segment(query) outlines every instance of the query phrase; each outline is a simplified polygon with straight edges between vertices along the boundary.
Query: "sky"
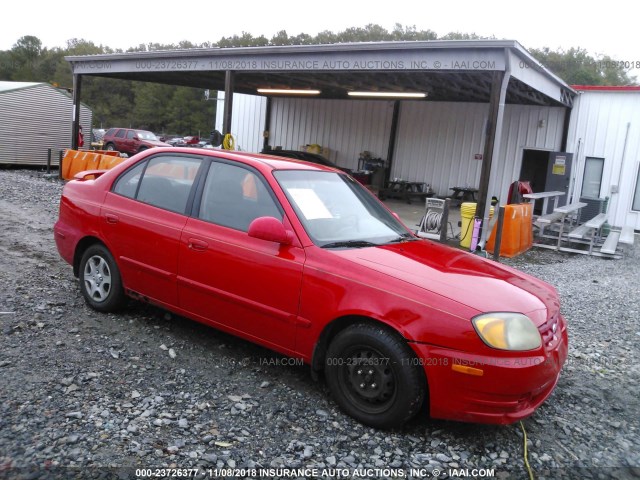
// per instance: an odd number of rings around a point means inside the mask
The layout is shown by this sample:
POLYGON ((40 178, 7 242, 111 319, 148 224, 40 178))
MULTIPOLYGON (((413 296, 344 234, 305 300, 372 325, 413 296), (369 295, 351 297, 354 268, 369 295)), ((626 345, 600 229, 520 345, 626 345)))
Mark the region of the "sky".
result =
POLYGON ((169 44, 187 40, 193 43, 214 42, 222 37, 247 32, 255 36, 263 35, 269 38, 282 29, 290 35, 305 33, 312 35, 325 30, 336 32, 352 27, 362 27, 373 22, 391 31, 395 23, 433 31, 440 35, 452 32, 470 33, 518 41, 526 48, 548 47, 552 49, 578 47, 584 48, 593 55, 606 54, 616 60, 640 65, 640 46, 631 36, 637 27, 634 3, 617 0, 610 0, 604 5, 589 6, 588 2, 538 0, 531 2, 496 0, 460 0, 449 2, 426 0, 357 1, 353 0, 291 0, 217 2, 198 0, 172 3, 112 0, 108 2, 83 2, 75 4, 36 0, 11 3, 11 12, 6 9, 0 20, 0 50, 9 50, 21 36, 30 35, 38 37, 46 48, 65 47, 68 39, 75 38, 89 40, 96 44, 123 49, 149 43, 169 44))

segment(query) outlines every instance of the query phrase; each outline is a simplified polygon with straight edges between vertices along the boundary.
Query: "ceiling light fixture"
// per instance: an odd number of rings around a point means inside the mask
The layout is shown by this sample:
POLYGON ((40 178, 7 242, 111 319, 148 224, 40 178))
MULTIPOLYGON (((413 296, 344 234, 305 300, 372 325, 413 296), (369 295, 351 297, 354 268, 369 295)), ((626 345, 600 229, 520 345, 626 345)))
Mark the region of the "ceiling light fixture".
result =
POLYGON ((397 98, 424 98, 428 95, 426 93, 412 92, 395 92, 359 91, 351 91, 347 93, 349 96, 360 97, 374 97, 397 98))
POLYGON ((321 93, 320 90, 303 89, 282 89, 264 88, 260 88, 256 90, 258 93, 271 94, 278 94, 301 95, 318 95, 321 93))

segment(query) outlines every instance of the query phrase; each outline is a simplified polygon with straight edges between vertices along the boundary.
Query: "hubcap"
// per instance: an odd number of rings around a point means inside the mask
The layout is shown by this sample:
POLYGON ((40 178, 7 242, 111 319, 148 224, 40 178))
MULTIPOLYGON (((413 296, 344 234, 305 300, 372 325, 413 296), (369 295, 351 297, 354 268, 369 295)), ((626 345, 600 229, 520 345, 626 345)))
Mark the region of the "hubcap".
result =
POLYGON ((341 376, 341 380, 349 397, 363 409, 372 413, 384 411, 395 396, 396 390, 396 384, 393 370, 389 358, 368 347, 357 347, 344 357, 344 366, 341 376))
POLYGON ((108 264, 101 256, 95 255, 88 260, 85 266, 83 278, 86 289, 90 297, 97 302, 105 301, 108 297, 111 289, 111 273, 108 264))

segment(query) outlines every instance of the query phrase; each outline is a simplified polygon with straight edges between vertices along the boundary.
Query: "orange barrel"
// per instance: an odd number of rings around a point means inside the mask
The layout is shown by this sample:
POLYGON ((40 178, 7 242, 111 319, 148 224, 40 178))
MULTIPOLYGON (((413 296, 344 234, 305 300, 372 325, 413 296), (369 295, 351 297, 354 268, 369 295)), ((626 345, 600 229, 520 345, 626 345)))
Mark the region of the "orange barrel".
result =
MULTIPOLYGON (((517 204, 505 205, 505 211, 502 234, 501 245, 499 255, 510 258, 520 253, 521 235, 521 231, 522 211, 517 204)), ((495 238, 497 230, 497 224, 495 224, 490 238, 486 246, 486 250, 493 253, 495 245, 495 238)))
POLYGON ((532 247, 533 241, 532 223, 533 207, 533 203, 524 203, 519 205, 522 210, 521 233, 521 237, 520 248, 519 253, 525 252, 532 247))

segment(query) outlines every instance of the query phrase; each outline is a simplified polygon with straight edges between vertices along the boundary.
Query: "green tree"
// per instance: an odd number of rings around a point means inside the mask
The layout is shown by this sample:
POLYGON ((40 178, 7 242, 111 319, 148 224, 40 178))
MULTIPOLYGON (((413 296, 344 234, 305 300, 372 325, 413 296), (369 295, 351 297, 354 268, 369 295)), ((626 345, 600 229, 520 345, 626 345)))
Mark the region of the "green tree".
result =
POLYGON ((181 135, 195 135, 208 137, 213 127, 213 122, 215 111, 215 101, 205 101, 203 89, 184 87, 177 87, 167 105, 167 114, 166 133, 173 133, 181 135))
POLYGON ((40 56, 43 50, 41 41, 37 37, 28 35, 20 38, 13 46, 10 53, 12 64, 12 79, 22 81, 37 81, 38 77, 37 73, 40 56))
POLYGON ((167 105, 177 88, 170 85, 137 82, 134 85, 135 103, 133 111, 133 116, 136 120, 136 127, 158 132, 165 132, 166 127, 170 120, 168 113, 167 105))
POLYGON ((582 48, 571 48, 567 50, 560 49, 555 52, 546 47, 541 49, 529 49, 530 53, 543 65, 569 84, 582 85, 628 85, 633 83, 637 80, 629 76, 622 65, 605 55, 594 57, 582 48))

